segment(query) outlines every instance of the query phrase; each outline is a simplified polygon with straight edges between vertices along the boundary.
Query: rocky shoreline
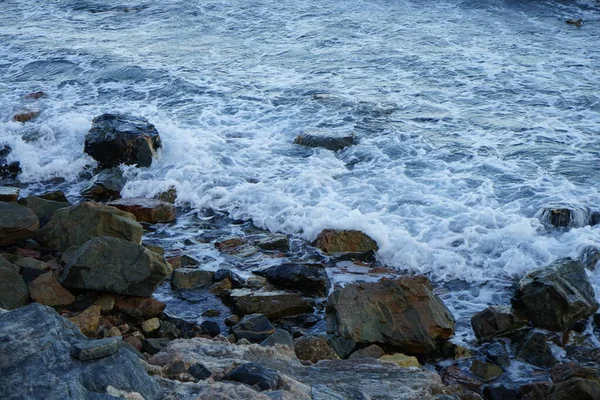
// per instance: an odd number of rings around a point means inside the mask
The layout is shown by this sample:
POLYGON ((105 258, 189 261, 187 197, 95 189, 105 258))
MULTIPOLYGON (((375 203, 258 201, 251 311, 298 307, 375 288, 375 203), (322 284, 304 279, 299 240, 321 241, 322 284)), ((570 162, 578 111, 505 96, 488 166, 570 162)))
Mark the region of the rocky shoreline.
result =
MULTIPOLYGON (((585 269, 594 269, 600 253, 592 247, 578 260, 565 259, 529 273, 518 282, 511 303, 492 305, 472 316, 471 325, 477 341, 467 348, 453 343, 455 319, 427 277, 406 275, 377 264, 377 243, 363 232, 326 229, 311 243, 258 229, 249 221, 236 221, 217 211, 207 211, 208 218, 196 221, 201 233, 187 244, 205 243, 231 262, 217 268, 187 254, 185 247, 171 248, 161 235, 161 226, 174 223, 185 210, 174 205, 177 194, 174 188, 151 199, 119 199, 125 181, 119 164, 149 167, 162 143, 157 130, 145 119, 108 113, 94 119, 84 148, 102 167, 86 178, 90 181, 72 205, 60 190, 21 197, 18 183, 19 163, 5 161, 11 149, 0 144, 0 309, 0 397, 7 399, 381 399, 600 399, 600 313, 585 269), (341 261, 360 269, 361 278, 343 285, 331 281, 334 265, 341 261), (188 318, 171 311, 169 298, 192 305, 201 318, 188 318), (517 367, 531 372, 530 382, 512 382, 511 371, 517 367), (236 226, 238 234, 223 237, 223 226, 236 226)), ((551 207, 541 212, 541 218, 557 228, 597 222, 593 213, 584 222, 577 211, 551 207)), ((297 143, 334 149, 356 143, 354 138, 299 139, 297 143)))

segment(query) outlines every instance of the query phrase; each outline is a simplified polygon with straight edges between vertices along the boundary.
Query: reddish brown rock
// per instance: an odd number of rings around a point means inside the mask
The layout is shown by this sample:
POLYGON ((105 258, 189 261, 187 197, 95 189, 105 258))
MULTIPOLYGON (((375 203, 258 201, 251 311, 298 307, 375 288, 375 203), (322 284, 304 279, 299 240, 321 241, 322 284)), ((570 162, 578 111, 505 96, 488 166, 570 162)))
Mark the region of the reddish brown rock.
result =
POLYGON ((115 303, 115 307, 121 312, 135 318, 146 320, 160 315, 164 311, 166 304, 158 300, 144 297, 121 297, 115 303))
POLYGON ((33 92, 26 95, 24 99, 28 99, 37 100, 48 96, 47 95, 44 91, 36 91, 38 92, 33 92))
POLYGON ((39 116, 41 112, 38 110, 34 110, 30 111, 23 111, 18 113, 13 116, 13 121, 22 123, 27 122, 39 116))
POLYGON ((30 295, 33 300, 39 303, 50 306, 62 306, 71 304, 75 301, 75 297, 68 291, 59 284, 52 272, 46 273, 40 276, 30 283, 29 288, 30 295))
POLYGON ((377 243, 367 235, 362 232, 354 230, 340 230, 324 229, 312 244, 313 246, 317 247, 327 254, 346 253, 364 253, 370 251, 377 251, 378 249, 377 243))
POLYGON ((138 221, 153 223, 173 222, 176 218, 175 214, 176 210, 172 204, 157 199, 139 198, 129 198, 127 199, 122 199, 107 203, 109 205, 130 213, 134 215, 138 221))
POLYGON ((99 326, 101 314, 101 306, 93 305, 88 308, 82 312, 75 316, 69 318, 69 320, 79 327, 82 333, 88 336, 93 336, 97 330, 99 326))

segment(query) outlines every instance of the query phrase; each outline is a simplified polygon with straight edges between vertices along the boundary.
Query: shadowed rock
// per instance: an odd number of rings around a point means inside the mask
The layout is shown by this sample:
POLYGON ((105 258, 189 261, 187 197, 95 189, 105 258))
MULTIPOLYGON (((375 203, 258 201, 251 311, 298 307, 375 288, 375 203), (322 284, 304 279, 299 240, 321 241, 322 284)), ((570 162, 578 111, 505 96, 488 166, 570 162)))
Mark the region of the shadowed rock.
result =
POLYGON ((8 246, 19 242, 34 237, 39 227, 39 219, 32 210, 16 203, 0 202, 0 247, 8 246))
POLYGON ((337 151, 349 146, 357 144, 358 140, 355 134, 339 136, 312 134, 303 134, 296 137, 293 143, 296 144, 308 147, 319 147, 334 151, 337 151))

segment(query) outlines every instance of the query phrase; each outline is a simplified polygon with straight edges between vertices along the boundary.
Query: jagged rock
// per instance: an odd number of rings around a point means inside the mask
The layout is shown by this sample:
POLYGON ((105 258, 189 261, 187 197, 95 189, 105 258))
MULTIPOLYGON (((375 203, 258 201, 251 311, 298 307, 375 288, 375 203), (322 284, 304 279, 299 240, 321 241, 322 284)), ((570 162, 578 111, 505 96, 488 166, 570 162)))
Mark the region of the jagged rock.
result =
POLYGON ((229 279, 231 283, 231 288, 239 288, 244 286, 245 282, 243 278, 233 271, 228 269, 221 268, 214 272, 213 281, 215 282, 219 282, 225 279, 229 279))
POLYGON ((503 342, 494 342, 485 347, 484 353, 487 360, 503 368, 509 367, 511 362, 510 357, 506 348, 503 342))
POLYGON ((0 247, 9 246, 30 238, 34 237, 39 227, 39 222, 38 218, 32 210, 13 202, 0 202, 0 247))
POLYGON ((247 363, 237 367, 228 374, 223 377, 224 380, 230 380, 243 383, 252 386, 256 387, 261 390, 273 390, 277 388, 279 380, 279 374, 273 369, 265 367, 258 363, 247 363))
POLYGON ((156 288, 172 270, 170 265, 163 258, 138 244, 112 237, 105 236, 91 239, 80 247, 63 255, 65 267, 60 279, 61 283, 68 288, 94 290, 127 295, 147 297, 151 296, 156 288))
POLYGON ((59 284, 53 273, 49 272, 38 277, 29 284, 29 290, 31 298, 37 302, 49 306, 59 306, 72 304, 75 300, 75 297, 68 291, 59 284))
POLYGON ((71 351, 72 356, 82 361, 84 361, 107 357, 117 352, 120 347, 121 337, 112 337, 98 340, 83 341, 75 343, 72 348, 71 351))
POLYGON ((471 325, 476 337, 479 339, 488 339, 509 334, 523 327, 527 324, 527 321, 519 317, 510 307, 502 306, 491 306, 471 317, 471 325))
POLYGON ((238 340, 242 339, 246 339, 252 342, 260 342, 266 339, 275 332, 275 329, 268 319, 263 314, 251 314, 243 317, 240 322, 233 326, 232 330, 238 340))
POLYGON ((162 146, 158 131, 146 119, 123 114, 103 114, 93 119, 90 131, 86 134, 84 151, 98 161, 101 168, 110 168, 115 167, 122 163, 129 165, 135 165, 139 167, 149 167, 156 152, 162 146))
POLYGON ((109 200, 121 198, 121 192, 127 181, 119 167, 115 168, 104 170, 92 178, 92 180, 82 189, 80 193, 83 197, 100 200, 109 200))
POLYGON ((358 143, 358 139, 354 133, 343 136, 336 136, 320 134, 303 134, 296 137, 293 143, 296 144, 308 147, 319 147, 334 151, 340 150, 346 147, 354 145, 358 143))
POLYGON ((213 281, 213 272, 190 268, 179 268, 173 271, 171 283, 172 287, 178 289, 189 289, 204 286, 210 285, 213 281))
POLYGON ((371 251, 377 251, 378 249, 377 243, 367 235, 362 232, 354 230, 340 230, 324 229, 318 236, 312 245, 319 248, 326 254, 333 255, 340 253, 365 253, 371 251))
POLYGON ((101 307, 93 305, 88 308, 80 313, 68 319, 73 323, 80 329, 82 333, 88 336, 93 336, 97 330, 99 326, 101 313, 101 307))
POLYGON ((92 202, 84 202, 77 206, 58 209, 46 226, 41 229, 37 238, 40 243, 50 248, 63 252, 72 246, 81 246, 92 238, 100 236, 109 236, 140 244, 143 231, 142 226, 137 222, 132 214, 124 212, 113 207, 102 205, 92 202))
POLYGON ((470 370, 474 375, 478 377, 485 382, 489 382, 498 378, 503 372, 501 368, 494 364, 485 362, 475 359, 472 363, 470 370))
POLYGON ((330 344, 334 350, 335 350, 339 357, 344 359, 348 357, 353 351, 356 345, 355 341, 351 339, 347 339, 330 333, 327 337, 330 344))
POLYGON ((20 193, 20 189, 15 187, 10 187, 0 186, 0 202, 16 202, 18 198, 20 193))
POLYGON ((401 353, 398 353, 390 355, 386 355, 379 357, 379 361, 391 362, 396 364, 402 367, 414 367, 419 368, 420 364, 417 358, 413 356, 408 356, 401 353))
POLYGON ((176 210, 173 205, 156 199, 140 198, 128 198, 110 202, 109 205, 130 213, 134 215, 138 221, 141 221, 151 223, 162 223, 171 222, 176 219, 176 210))
POLYGON ((385 355, 385 351, 378 346, 373 344, 364 348, 357 350, 350 355, 348 359, 369 358, 374 358, 378 359, 385 355))
POLYGON ((159 386, 145 371, 136 355, 123 348, 109 356, 98 359, 82 362, 72 357, 71 352, 73 346, 87 340, 72 323, 61 317, 49 307, 35 303, 11 312, 0 313, 0 370, 0 398, 8 400, 27 399, 66 400, 102 398, 108 385, 126 390, 138 392, 147 400, 157 400, 162 398, 159 386), (50 361, 52 368, 48 367, 50 361))
POLYGON ((268 292, 256 291, 256 292, 246 289, 233 289, 230 294, 236 310, 239 315, 258 314, 262 314, 269 318, 277 318, 306 313, 311 313, 313 309, 312 305, 299 294, 280 291, 268 292))
POLYGON ((29 303, 29 292, 26 284, 18 273, 19 268, 15 265, 7 261, 4 257, 0 256, 0 308, 10 310, 25 306, 29 303))
POLYGON ((549 389, 547 400, 596 400, 600 399, 600 380, 594 380, 575 377, 563 382, 554 385, 549 389))
POLYGON ((54 213, 59 209, 69 207, 69 203, 66 203, 43 199, 43 198, 35 196, 29 196, 19 200, 19 204, 20 204, 30 209, 35 213, 38 218, 40 222, 41 226, 45 225, 51 218, 54 213))
POLYGON ((266 346, 266 347, 279 345, 282 346, 286 346, 293 350, 295 349, 294 341, 290 333, 283 329, 278 329, 259 344, 262 346, 266 346))
POLYGON ((597 265, 600 260, 600 248, 595 246, 587 246, 582 249, 579 259, 585 265, 586 269, 591 270, 589 271, 594 271, 597 265))
POLYGON ((557 361, 547 341, 546 335, 544 333, 537 331, 531 331, 525 339, 520 349, 517 354, 517 358, 536 366, 544 368, 551 367, 557 363, 557 361))
POLYGON ((303 336, 295 340, 294 346, 297 357, 301 360, 309 361, 315 363, 321 360, 332 359, 337 359, 338 357, 336 353, 330 345, 326 337, 314 335, 310 335, 306 336, 303 336))
POLYGON ((11 152, 12 149, 8 145, 4 144, 0 144, 0 178, 6 177, 9 178, 14 178, 21 172, 20 163, 16 161, 8 163, 7 157, 11 152))
POLYGON ((288 236, 283 234, 274 234, 268 236, 265 238, 258 240, 255 244, 260 248, 264 250, 276 250, 284 252, 289 251, 290 245, 288 236))
POLYGON ((595 379, 597 380, 600 379, 600 368, 587 367, 578 363, 570 362, 567 363, 563 363, 557 364, 552 368, 551 372, 551 376, 552 380, 555 384, 566 381, 572 378, 595 379))
POLYGON ((513 299, 513 306, 523 311, 537 327, 557 331, 562 331, 578 320, 588 317, 598 310, 599 306, 595 299, 594 290, 587 277, 584 265, 580 262, 569 258, 557 261, 546 267, 534 270, 527 274, 519 283, 517 291, 513 299))
POLYGON ((65 203, 69 203, 63 191, 59 190, 55 190, 53 191, 44 193, 37 196, 37 197, 48 200, 53 201, 65 203))
POLYGON ((479 393, 483 385, 481 381, 474 377, 462 371, 459 367, 455 365, 451 365, 442 371, 441 376, 442 381, 445 385, 450 386, 458 385, 463 388, 467 390, 472 392, 479 393))
POLYGON ((158 193, 154 196, 155 199, 168 203, 173 204, 176 202, 177 198, 177 191, 175 187, 171 187, 165 191, 158 193))
POLYGON ((195 363, 189 367, 188 371, 195 379, 199 380, 203 380, 208 378, 212 375, 211 371, 206 368, 203 364, 199 363, 195 363))
POLYGON ((285 263, 279 265, 273 266, 259 271, 255 271, 255 274, 266 277, 269 282, 277 286, 299 290, 308 295, 327 295, 330 285, 325 266, 317 264, 307 264, 285 263))
POLYGON ((419 276, 394 279, 383 279, 378 282, 367 282, 350 284, 341 289, 336 290, 329 296, 326 314, 328 332, 361 343, 380 343, 401 347, 408 355, 429 354, 437 348, 437 342, 451 337, 454 333, 454 318, 442 301, 433 293, 430 281, 426 277, 419 276))
POLYGON ((160 316, 166 307, 166 304, 158 300, 146 297, 128 297, 119 298, 115 303, 115 307, 121 312, 137 319, 148 319, 160 316))

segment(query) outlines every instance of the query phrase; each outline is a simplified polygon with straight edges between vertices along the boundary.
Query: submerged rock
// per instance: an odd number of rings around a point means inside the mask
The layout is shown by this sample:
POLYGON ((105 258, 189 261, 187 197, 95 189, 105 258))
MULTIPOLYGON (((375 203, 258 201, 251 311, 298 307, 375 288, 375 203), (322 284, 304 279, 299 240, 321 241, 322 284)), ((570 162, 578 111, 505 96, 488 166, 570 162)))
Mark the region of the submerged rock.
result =
POLYGON ((151 223, 162 223, 175 221, 176 217, 175 212, 177 211, 173 205, 156 199, 140 198, 130 198, 114 201, 107 204, 132 214, 138 219, 136 220, 151 223))
POLYGON ((454 333, 454 318, 442 301, 433 293, 430 281, 422 276, 393 279, 383 279, 378 282, 370 282, 350 284, 341 289, 336 290, 329 296, 326 314, 328 332, 361 343, 379 343, 401 347, 408 355, 427 354, 436 350, 438 342, 450 338, 454 333))
POLYGON ((293 143, 296 144, 308 147, 319 147, 334 151, 340 150, 346 147, 354 145, 358 143, 358 139, 354 133, 353 134, 342 136, 338 136, 318 134, 303 134, 296 137, 293 143))
POLYGON ((65 267, 60 279, 62 284, 68 288, 92 290, 137 296, 149 297, 168 274, 172 273, 172 268, 162 257, 138 244, 112 237, 97 237, 90 240, 75 250, 65 253, 64 258, 65 267))
POLYGON ((585 268, 581 262, 570 259, 563 259, 555 262, 549 266, 533 270, 524 277, 519 283, 517 291, 513 299, 513 306, 523 311, 537 327, 557 331, 563 331, 576 321, 589 316, 598 310, 599 306, 595 299, 594 290, 586 275, 585 268))
POLYGON ((142 226, 137 222, 132 214, 117 209, 113 207, 102 205, 92 202, 85 202, 73 207, 58 209, 46 226, 41 229, 37 239, 42 244, 53 249, 63 252, 72 246, 80 246, 92 238, 102 236, 109 236, 129 241, 137 244, 141 243, 141 238, 143 231, 142 226))
POLYGON ((30 238, 34 237, 39 227, 39 219, 31 209, 12 202, 0 202, 0 247, 8 246, 30 238))
POLYGON ((138 358, 133 352, 122 348, 107 356, 83 362, 72 356, 74 349, 89 342, 72 323, 61 317, 51 308, 36 303, 10 312, 0 313, 0 370, 0 398, 8 400, 27 399, 64 400, 107 398, 106 392, 108 385, 128 391, 140 393, 146 400, 157 400, 162 398, 159 386, 145 371, 138 358))
POLYGON ((127 165, 135 165, 139 167, 149 167, 156 152, 161 146, 161 142, 159 134, 155 127, 144 118, 121 114, 103 114, 93 119, 90 131, 86 134, 84 151, 98 161, 101 168, 111 168, 123 163, 127 165))
POLYGON ((318 236, 312 245, 318 248, 328 255, 334 255, 340 253, 365 253, 371 251, 377 251, 378 249, 377 243, 367 235, 362 232, 354 230, 340 230, 324 229, 318 236))

